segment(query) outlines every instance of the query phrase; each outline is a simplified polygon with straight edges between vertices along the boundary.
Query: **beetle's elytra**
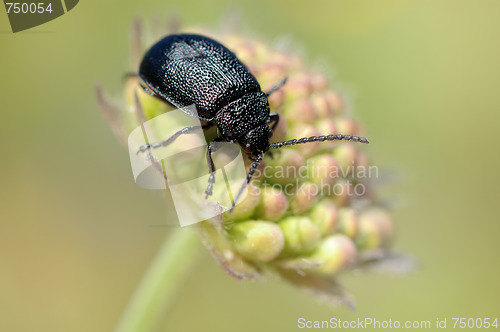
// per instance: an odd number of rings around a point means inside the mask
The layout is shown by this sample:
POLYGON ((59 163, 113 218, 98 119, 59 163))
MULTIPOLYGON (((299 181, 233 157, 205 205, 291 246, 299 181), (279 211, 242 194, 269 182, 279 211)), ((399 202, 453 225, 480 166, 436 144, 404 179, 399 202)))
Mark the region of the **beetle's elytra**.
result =
MULTIPOLYGON (((265 94, 256 79, 231 51, 216 41, 204 36, 191 34, 178 34, 165 37, 150 48, 146 53, 140 65, 139 72, 142 87, 151 94, 194 116, 186 107, 192 105, 196 107, 200 119, 207 122, 205 128, 216 125, 220 136, 207 145, 207 162, 210 174, 206 195, 212 195, 215 169, 211 154, 215 148, 214 141, 225 141, 238 143, 254 162, 247 176, 247 183, 250 181, 264 154, 273 148, 318 141, 351 140, 368 144, 367 138, 340 134, 309 137, 271 144, 269 140, 279 120, 278 113, 271 113, 267 97, 284 84, 285 80, 265 94)), ((168 145, 180 135, 188 133, 201 127, 186 127, 165 141, 142 146, 138 152, 146 151, 151 148, 168 145)), ((232 204, 234 206, 244 188, 242 188, 232 204)))

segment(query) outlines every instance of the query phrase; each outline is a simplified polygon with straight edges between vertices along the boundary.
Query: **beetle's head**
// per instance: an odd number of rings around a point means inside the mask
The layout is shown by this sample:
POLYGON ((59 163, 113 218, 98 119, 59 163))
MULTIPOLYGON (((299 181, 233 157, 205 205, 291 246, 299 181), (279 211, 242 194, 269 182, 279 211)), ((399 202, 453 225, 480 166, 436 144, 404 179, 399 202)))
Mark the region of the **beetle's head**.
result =
POLYGON ((270 110, 266 95, 261 91, 248 93, 219 110, 214 119, 222 138, 227 141, 236 142, 249 154, 254 157, 268 151, 270 146, 269 140, 272 134, 271 129, 268 124, 270 110))
POLYGON ((247 134, 243 136, 237 141, 244 150, 246 152, 252 156, 255 157, 268 151, 270 147, 270 143, 269 140, 272 135, 271 129, 267 123, 257 126, 246 133, 247 134))

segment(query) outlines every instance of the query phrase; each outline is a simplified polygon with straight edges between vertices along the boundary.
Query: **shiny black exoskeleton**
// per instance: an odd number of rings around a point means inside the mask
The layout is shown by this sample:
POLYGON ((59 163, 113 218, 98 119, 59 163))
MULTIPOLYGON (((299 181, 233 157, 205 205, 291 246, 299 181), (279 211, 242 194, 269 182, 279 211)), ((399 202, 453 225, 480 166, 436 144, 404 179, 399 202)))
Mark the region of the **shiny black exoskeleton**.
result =
POLYGON ((272 134, 271 128, 267 124, 270 119, 270 112, 267 96, 262 90, 256 79, 231 51, 216 41, 203 36, 183 34, 168 36, 157 43, 147 52, 140 66, 139 75, 143 82, 153 93, 179 108, 194 105, 200 119, 212 122, 218 127, 222 141, 237 141, 245 150, 255 156, 269 149, 269 139, 272 134))
MULTIPOLYGON (((254 161, 247 177, 248 183, 265 153, 271 148, 317 141, 334 140, 350 140, 368 143, 366 138, 347 135, 331 135, 312 137, 270 144, 270 137, 279 120, 278 113, 271 113, 267 98, 270 94, 284 84, 284 80, 265 94, 256 79, 231 51, 219 43, 207 37, 190 34, 180 34, 165 37, 149 49, 140 64, 139 75, 142 87, 151 94, 168 102, 189 114, 198 117, 208 124, 202 128, 216 125, 220 136, 215 141, 237 142, 249 155, 254 161), (197 115, 186 106, 196 106, 197 115)), ((140 151, 167 145, 180 135, 188 133, 200 127, 188 127, 180 131, 165 141, 141 146, 140 151)), ((211 195, 215 169, 211 156, 214 146, 211 141, 207 149, 207 161, 210 173, 209 184, 205 194, 211 195)))

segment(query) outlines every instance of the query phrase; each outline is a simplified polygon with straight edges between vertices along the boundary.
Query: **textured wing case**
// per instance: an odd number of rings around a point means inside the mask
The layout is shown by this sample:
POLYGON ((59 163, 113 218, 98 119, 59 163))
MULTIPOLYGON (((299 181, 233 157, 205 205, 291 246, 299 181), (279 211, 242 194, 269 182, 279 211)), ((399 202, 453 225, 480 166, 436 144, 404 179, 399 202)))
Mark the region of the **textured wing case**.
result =
MULTIPOLYGON (((248 70, 236 57, 232 52, 218 42, 203 36, 182 34, 167 36, 152 47, 146 54, 140 66, 139 75, 151 90, 175 106, 181 108, 195 104, 200 118, 207 120, 212 119, 218 110, 248 93, 261 91, 260 86, 255 78, 248 70)), ((185 113, 190 111, 184 109, 185 113)))

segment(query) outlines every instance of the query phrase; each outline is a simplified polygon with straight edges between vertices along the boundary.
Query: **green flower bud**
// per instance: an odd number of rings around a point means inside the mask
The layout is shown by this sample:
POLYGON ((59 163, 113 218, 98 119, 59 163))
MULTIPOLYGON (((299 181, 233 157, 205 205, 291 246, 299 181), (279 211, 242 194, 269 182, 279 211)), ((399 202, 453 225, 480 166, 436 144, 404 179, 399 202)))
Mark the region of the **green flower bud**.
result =
POLYGON ((356 166, 362 168, 367 172, 368 172, 370 165, 370 159, 367 154, 362 151, 358 151, 356 159, 356 166))
POLYGON ((314 251, 311 255, 307 257, 310 261, 319 263, 319 266, 310 270, 310 272, 326 275, 333 275, 353 264, 356 258, 357 254, 356 248, 352 240, 344 235, 338 234, 337 235, 333 235, 323 240, 314 251))
POLYGON ((328 86, 328 81, 325 75, 321 73, 310 73, 311 77, 310 79, 313 86, 313 89, 316 91, 320 91, 325 90, 328 86))
MULTIPOLYGON (((279 89, 271 94, 268 98, 268 101, 271 109, 276 110, 281 109, 284 103, 285 96, 285 92, 284 91, 279 89)), ((280 121, 280 123, 282 122, 286 122, 284 121, 280 121)), ((273 135, 274 137, 274 132, 273 135)))
POLYGON ((291 198, 290 207, 293 214, 298 215, 302 214, 308 211, 314 204, 316 202, 320 192, 320 188, 316 185, 308 182, 305 182, 296 189, 296 194, 291 198))
POLYGON ((257 57, 257 51, 254 44, 250 42, 241 41, 238 46, 233 49, 237 49, 237 57, 244 63, 253 63, 255 58, 257 57))
POLYGON ((356 241, 359 248, 366 249, 385 248, 389 246, 394 234, 394 226, 388 213, 384 210, 380 208, 370 208, 369 210, 365 211, 360 215, 358 225, 359 223, 359 232, 356 241))
POLYGON ((333 152, 333 155, 337 161, 339 166, 339 176, 350 177, 352 176, 355 170, 356 163, 357 151, 356 147, 354 147, 352 143, 344 143, 346 144, 341 144, 336 147, 333 152))
POLYGON ((310 79, 307 74, 308 73, 300 72, 290 76, 287 82, 285 99, 287 103, 292 103, 297 100, 300 99, 308 98, 312 92, 312 85, 310 79))
POLYGON ((357 135, 358 131, 358 127, 356 123, 350 118, 346 117, 341 117, 336 120, 337 129, 338 129, 341 133, 349 135, 357 135))
POLYGON ((348 204, 349 198, 349 193, 352 193, 353 190, 351 181, 344 179, 339 179, 334 185, 332 192, 331 191, 333 201, 335 202, 337 206, 344 206, 348 204))
POLYGON ((308 99, 302 99, 304 100, 299 100, 294 103, 290 108, 287 114, 287 121, 294 123, 314 123, 317 119, 317 114, 315 111, 313 103, 308 99))
POLYGON ((347 236, 352 239, 354 239, 358 232, 358 218, 356 212, 352 208, 345 207, 338 209, 338 224, 337 231, 347 236))
MULTIPOLYGON (((261 79, 261 84, 263 91, 267 91, 285 77, 287 76, 286 70, 285 66, 281 63, 271 62, 272 63, 263 64, 259 69, 259 76, 261 79)), ((282 96, 282 103, 284 100, 284 93, 282 96)), ((271 96, 275 93, 273 92, 271 96)))
POLYGON ((284 248, 284 236, 279 226, 273 223, 264 221, 245 221, 234 225, 229 233, 233 241, 234 246, 237 252, 247 259, 259 262, 269 262, 278 256, 284 248))
MULTIPOLYGON (((286 140, 293 139, 315 136, 319 136, 320 134, 316 128, 312 125, 302 124, 298 124, 288 129, 286 140)), ((323 142, 313 142, 306 144, 301 144, 290 147, 292 149, 296 149, 301 152, 302 155, 306 158, 312 156, 320 149, 320 145, 323 142)))
POLYGON ((284 252, 291 254, 303 254, 308 252, 315 248, 319 241, 321 236, 317 226, 307 217, 293 217, 288 217, 279 223, 279 225, 284 235, 285 243, 284 252))
POLYGON ((321 154, 311 158, 307 162, 308 178, 310 182, 315 184, 320 187, 327 186, 332 186, 337 181, 339 176, 339 172, 338 165, 334 157, 329 154, 321 154))
POLYGON ((287 73, 293 72, 297 72, 297 71, 302 69, 303 63, 301 57, 296 54, 293 54, 289 52, 277 51, 273 51, 275 52, 270 52, 269 57, 266 61, 268 61, 271 63, 280 63, 286 66, 287 73))
POLYGON ((235 206, 232 212, 226 211, 223 215, 224 221, 229 222, 244 220, 248 219, 253 216, 256 208, 260 201, 260 190, 252 181, 248 186, 248 193, 246 197, 239 203, 235 206))
MULTIPOLYGON (((325 93, 325 97, 328 105, 331 110, 332 114, 337 115, 342 113, 342 110, 344 106, 344 102, 339 94, 333 91, 328 91, 325 93)), ((340 129, 339 127, 339 132, 341 132, 340 129)))
POLYGON ((315 205, 310 214, 311 219, 317 226, 322 236, 329 235, 333 233, 336 227, 337 223, 337 217, 338 213, 337 208, 333 202, 329 199, 324 199, 315 205))
MULTIPOLYGON (((335 124, 334 120, 330 118, 322 118, 316 122, 315 126, 320 133, 328 135, 333 135, 338 134, 335 124)), ((325 141, 321 143, 320 148, 321 151, 327 151, 329 152, 333 150, 339 143, 340 142, 332 141, 325 141)))
MULTIPOLYGON (((319 118, 324 119, 331 119, 333 115, 333 110, 330 105, 327 97, 325 92, 321 93, 319 93, 313 96, 312 101, 313 104, 316 112, 319 118)), ((334 133, 329 133, 332 134, 336 134, 334 133)))
POLYGON ((291 149, 283 149, 273 154, 273 158, 267 158, 265 172, 266 180, 274 184, 286 185, 289 184, 295 184, 300 178, 300 171, 304 165, 304 158, 298 151, 291 149))
POLYGON ((261 199, 260 203, 257 209, 256 216, 261 219, 274 221, 280 220, 287 211, 288 207, 288 203, 287 199, 282 190, 274 187, 262 187, 261 199))

